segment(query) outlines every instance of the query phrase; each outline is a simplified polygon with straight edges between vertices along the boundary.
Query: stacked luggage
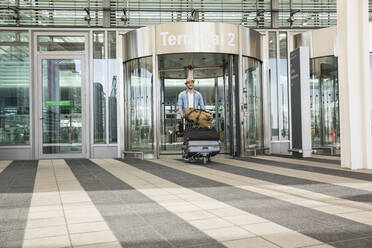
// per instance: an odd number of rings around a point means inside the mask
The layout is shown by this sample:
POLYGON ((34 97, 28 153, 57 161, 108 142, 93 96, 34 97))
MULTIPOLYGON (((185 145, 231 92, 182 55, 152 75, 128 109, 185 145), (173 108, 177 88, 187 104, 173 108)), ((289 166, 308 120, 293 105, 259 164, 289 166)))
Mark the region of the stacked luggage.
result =
POLYGON ((182 147, 183 151, 183 157, 185 160, 192 161, 201 159, 205 165, 211 158, 220 152, 220 138, 217 131, 212 125, 213 116, 208 112, 203 110, 188 108, 186 111, 185 120, 184 135, 184 143, 182 147))

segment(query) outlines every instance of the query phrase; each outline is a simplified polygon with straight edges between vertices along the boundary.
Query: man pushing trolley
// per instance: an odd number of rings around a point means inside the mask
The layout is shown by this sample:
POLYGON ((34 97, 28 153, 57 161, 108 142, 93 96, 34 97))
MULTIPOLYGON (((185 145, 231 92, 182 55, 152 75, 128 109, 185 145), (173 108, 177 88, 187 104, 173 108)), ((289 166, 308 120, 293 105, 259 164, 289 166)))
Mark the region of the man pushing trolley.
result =
POLYGON ((220 152, 220 145, 219 136, 215 128, 212 127, 213 115, 206 111, 202 95, 198 91, 194 90, 194 80, 189 78, 185 82, 187 89, 181 92, 178 97, 178 109, 184 124, 184 135, 183 133, 184 142, 182 146, 183 154, 183 159, 190 161, 195 161, 201 159, 205 165, 212 157, 220 152))

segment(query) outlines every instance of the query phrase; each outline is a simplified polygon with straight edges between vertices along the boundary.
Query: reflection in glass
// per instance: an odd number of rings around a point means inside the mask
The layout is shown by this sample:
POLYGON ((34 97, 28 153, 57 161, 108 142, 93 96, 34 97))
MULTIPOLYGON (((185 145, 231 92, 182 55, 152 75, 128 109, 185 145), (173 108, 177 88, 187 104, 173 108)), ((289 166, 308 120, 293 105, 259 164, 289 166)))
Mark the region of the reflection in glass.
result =
POLYGON ((325 147, 330 146, 339 147, 340 143, 339 107, 338 71, 337 62, 337 58, 333 56, 317 58, 311 60, 311 71, 310 94, 310 98, 311 104, 310 108, 311 112, 312 139, 313 147, 325 147))
MULTIPOLYGON (((162 106, 161 104, 161 151, 176 151, 180 152, 183 141, 182 133, 183 131, 183 125, 182 120, 177 108, 178 94, 182 91, 186 89, 184 84, 186 79, 179 79, 165 78, 162 74, 161 79, 162 86, 161 91, 162 106)), ((184 75, 183 71, 179 72, 184 75)))
POLYGON ((126 111, 126 128, 125 128, 127 140, 127 145, 126 149, 131 151, 135 150, 146 151, 153 151, 153 105, 152 86, 153 82, 152 61, 152 57, 147 57, 129 61, 124 64, 125 86, 125 92, 124 92, 126 101, 125 105, 126 111))
POLYGON ((287 40, 287 33, 281 33, 283 32, 279 33, 280 55, 280 84, 281 104, 280 113, 282 121, 282 126, 280 132, 280 140, 288 140, 289 138, 289 120, 288 111, 289 107, 288 90, 288 63, 287 40))
POLYGON ((106 143, 106 96, 105 73, 105 59, 104 36, 104 32, 94 32, 93 35, 93 84, 93 110, 94 132, 94 144, 106 143))
POLYGON ((29 53, 28 32, 16 31, 1 31, 0 34, 0 145, 26 145, 30 144, 30 139, 29 94, 29 53))
POLYGON ((245 148, 247 152, 248 150, 263 148, 263 123, 262 102, 261 79, 261 65, 259 61, 247 57, 243 57, 243 66, 244 78, 243 92, 244 114, 245 122, 244 120, 245 140, 245 148))
POLYGON ((42 59, 42 84, 43 88, 42 121, 42 150, 43 154, 74 153, 82 153, 82 113, 81 90, 82 80, 81 61, 69 59, 42 59))
POLYGON ((117 143, 117 84, 116 61, 116 32, 110 31, 108 34, 108 75, 109 79, 108 84, 109 88, 108 90, 109 94, 108 98, 109 124, 109 143, 117 143))
POLYGON ((279 123, 278 118, 279 120, 278 111, 278 102, 277 69, 277 45, 276 32, 269 32, 269 61, 270 81, 270 85, 271 113, 271 139, 274 140, 279 140, 279 123))
POLYGON ((85 37, 83 36, 62 36, 41 35, 43 36, 38 36, 37 41, 38 39, 38 51, 84 51, 85 49, 85 37))

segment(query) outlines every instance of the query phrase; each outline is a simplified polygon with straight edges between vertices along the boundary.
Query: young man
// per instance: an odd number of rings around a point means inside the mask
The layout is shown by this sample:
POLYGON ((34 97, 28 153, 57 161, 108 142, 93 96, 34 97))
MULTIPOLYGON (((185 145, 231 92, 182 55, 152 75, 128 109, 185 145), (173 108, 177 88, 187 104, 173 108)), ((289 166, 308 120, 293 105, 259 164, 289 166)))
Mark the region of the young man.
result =
POLYGON ((202 95, 198 92, 199 91, 194 90, 194 80, 188 78, 185 84, 187 88, 187 89, 181 92, 178 97, 178 102, 177 107, 178 105, 179 112, 182 118, 184 117, 187 108, 205 109, 205 108, 202 95))

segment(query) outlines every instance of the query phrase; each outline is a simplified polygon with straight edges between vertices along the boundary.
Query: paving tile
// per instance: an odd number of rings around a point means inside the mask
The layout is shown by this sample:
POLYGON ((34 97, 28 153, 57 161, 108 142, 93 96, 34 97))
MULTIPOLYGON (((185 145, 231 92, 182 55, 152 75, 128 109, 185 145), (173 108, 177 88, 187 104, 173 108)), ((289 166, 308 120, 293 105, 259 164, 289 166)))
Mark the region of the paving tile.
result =
POLYGON ((102 243, 115 242, 117 238, 113 235, 111 231, 100 231, 98 232, 92 232, 86 233, 72 234, 70 235, 72 244, 73 246, 92 245, 102 243))
POLYGON ((229 227, 215 229, 212 229, 204 230, 205 234, 206 233, 210 236, 221 242, 225 241, 250 238, 256 236, 255 234, 251 233, 246 230, 239 227, 233 226, 229 227))
POLYGON ((208 212, 220 217, 240 216, 246 214, 247 213, 243 211, 235 208, 229 207, 230 208, 213 209, 208 210, 208 212))
POLYGON ((121 243, 115 242, 110 242, 106 243, 102 243, 92 244, 79 246, 75 246, 73 247, 80 248, 121 248, 123 247, 119 244, 121 243))
POLYGON ((247 214, 232 216, 226 216, 222 218, 236 225, 242 226, 244 225, 258 223, 265 223, 269 221, 267 220, 262 218, 254 215, 249 214, 245 213, 247 214))
POLYGON ((219 228, 228 227, 234 226, 235 225, 227 221, 223 220, 219 218, 209 218, 211 219, 195 220, 189 222, 196 227, 201 230, 215 229, 219 228))
POLYGON ((64 236, 50 237, 24 240, 23 244, 23 248, 60 248, 71 247, 70 241, 68 236, 66 235, 64 236))
POLYGON ((236 240, 223 242, 224 245, 229 248, 280 248, 279 246, 275 245, 270 242, 263 239, 259 237, 252 237, 252 238, 236 240))
POLYGON ((68 235, 66 225, 61 225, 57 226, 52 226, 37 228, 27 228, 25 234, 24 239, 31 239, 49 237, 60 236, 64 236, 68 235))
POLYGON ((178 213, 178 217, 179 216, 184 219, 188 221, 197 220, 206 219, 215 218, 216 216, 204 210, 197 210, 199 211, 194 211, 182 212, 178 213))
POLYGON ((104 231, 109 230, 109 228, 107 224, 103 221, 99 222, 92 222, 84 223, 72 224, 68 225, 69 231, 71 234, 80 233, 91 232, 104 231))
POLYGON ((293 231, 289 231, 291 232, 278 233, 262 235, 263 238, 276 244, 281 247, 292 248, 304 247, 323 244, 321 242, 317 240, 295 232, 293 231))

